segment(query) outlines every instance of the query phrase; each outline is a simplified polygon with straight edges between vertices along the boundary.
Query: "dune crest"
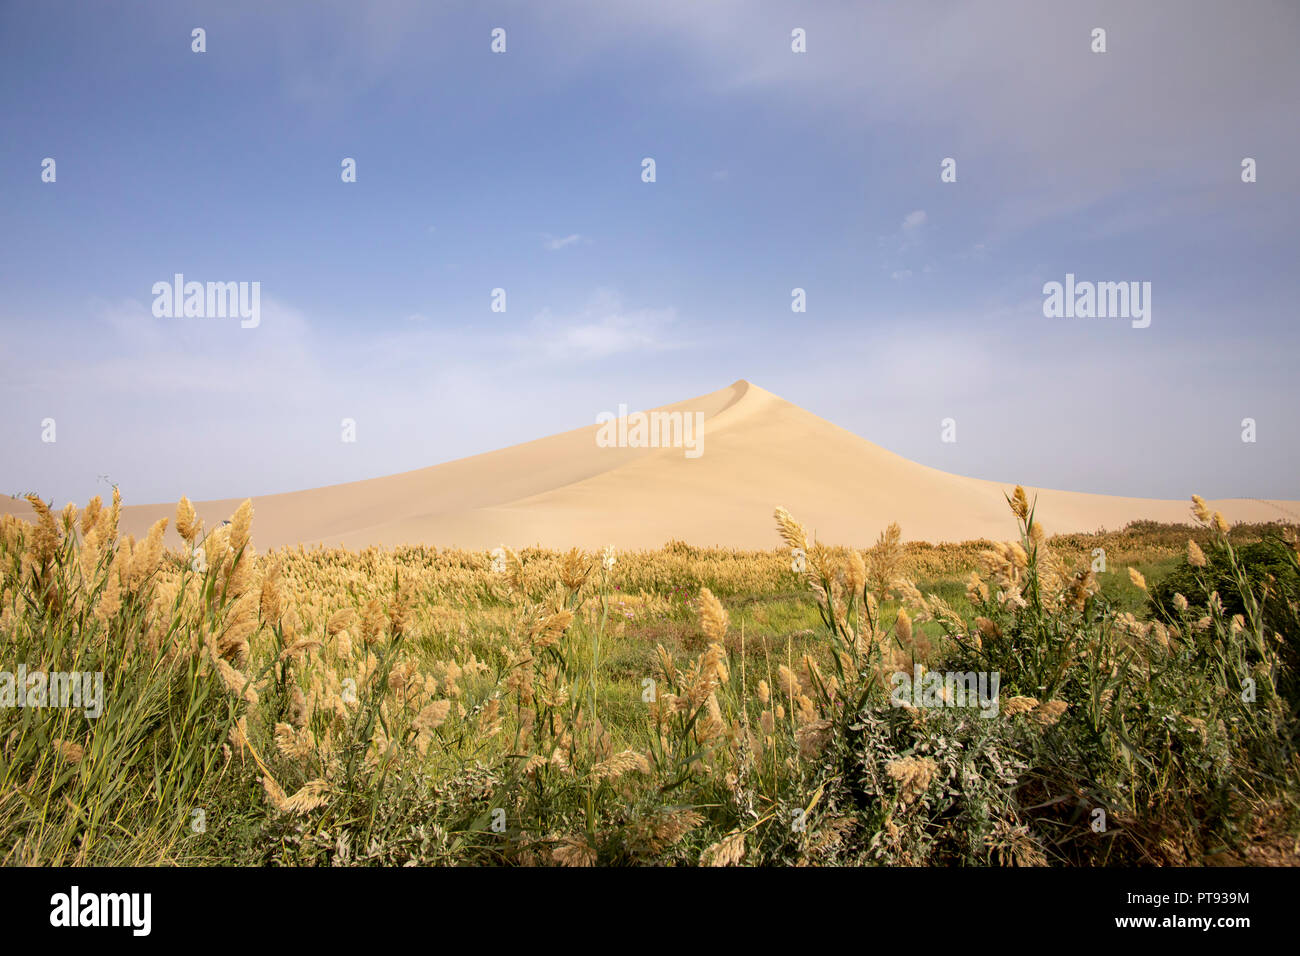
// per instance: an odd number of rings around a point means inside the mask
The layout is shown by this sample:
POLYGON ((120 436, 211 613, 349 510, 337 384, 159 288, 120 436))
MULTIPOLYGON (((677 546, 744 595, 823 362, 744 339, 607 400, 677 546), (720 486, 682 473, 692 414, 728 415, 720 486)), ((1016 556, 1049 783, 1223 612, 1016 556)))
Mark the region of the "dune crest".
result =
MULTIPOLYGON (((822 419, 743 379, 719 391, 650 411, 703 414, 702 455, 688 459, 680 447, 599 447, 596 424, 460 460, 385 477, 255 498, 254 543, 260 549, 315 543, 349 546, 420 544, 481 549, 498 546, 658 548, 673 537, 694 544, 768 549, 779 543, 771 524, 774 505, 784 505, 824 542, 869 545, 889 522, 898 521, 907 539, 937 542, 1012 536, 1015 528, 1002 496, 1014 486, 946 473, 905 459, 822 419)), ((1049 532, 1114 530, 1135 519, 1187 522, 1188 501, 1116 497, 1026 487, 1038 500, 1038 515, 1049 532)), ((1227 499, 1209 503, 1232 521, 1293 520, 1300 502, 1227 499)), ((158 517, 174 515, 175 503, 123 507, 122 531, 140 536, 158 517)), ((195 503, 208 528, 231 515, 240 498, 195 503)), ((0 509, 29 516, 26 502, 5 500, 0 509)))

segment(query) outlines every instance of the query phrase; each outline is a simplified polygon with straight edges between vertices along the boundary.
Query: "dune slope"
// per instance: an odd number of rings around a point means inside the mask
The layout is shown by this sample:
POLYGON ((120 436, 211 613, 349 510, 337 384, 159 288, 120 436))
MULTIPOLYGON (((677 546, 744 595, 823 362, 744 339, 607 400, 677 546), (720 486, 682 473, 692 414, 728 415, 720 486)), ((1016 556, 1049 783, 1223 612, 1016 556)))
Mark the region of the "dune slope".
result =
MULTIPOLYGON (((656 411, 703 414, 702 455, 690 459, 681 448, 600 447, 594 425, 484 454, 397 475, 255 499, 254 542, 261 550, 285 545, 322 543, 349 546, 423 544, 482 549, 504 543, 511 546, 657 548, 673 537, 695 544, 770 549, 778 544, 771 516, 774 505, 783 504, 824 541, 867 545, 891 521, 900 522, 906 538, 939 542, 1014 535, 1014 527, 1002 495, 1013 485, 960 477, 905 460, 742 379, 725 389, 656 411)), ((1188 521, 1188 501, 1130 498, 1026 488, 1038 497, 1038 515, 1050 532, 1113 530, 1132 520, 1188 521)), ((1233 521, 1293 520, 1300 502, 1233 499, 1210 503, 1233 521)), ((174 503, 124 507, 121 529, 139 536, 156 518, 174 515, 174 503)), ((195 503, 209 527, 230 516, 240 499, 195 503)), ((27 503, 4 500, 0 509, 30 515, 27 503)))

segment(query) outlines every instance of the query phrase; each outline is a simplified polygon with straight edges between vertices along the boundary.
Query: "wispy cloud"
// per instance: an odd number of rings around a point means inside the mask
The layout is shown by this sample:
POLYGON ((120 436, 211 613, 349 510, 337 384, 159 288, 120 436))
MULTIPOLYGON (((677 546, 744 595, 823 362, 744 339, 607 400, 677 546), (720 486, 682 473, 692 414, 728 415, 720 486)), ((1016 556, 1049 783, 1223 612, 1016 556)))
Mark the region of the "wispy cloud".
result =
POLYGON ((548 309, 542 311, 534 320, 528 336, 514 340, 517 348, 553 359, 581 361, 596 359, 634 351, 658 351, 680 347, 681 343, 669 338, 669 331, 677 316, 675 307, 629 309, 616 292, 602 289, 594 293, 586 306, 574 314, 561 316, 548 309))
POLYGON ((583 239, 579 234, 572 234, 562 237, 555 237, 548 234, 543 235, 543 247, 549 251, 557 251, 571 245, 579 242, 583 239))

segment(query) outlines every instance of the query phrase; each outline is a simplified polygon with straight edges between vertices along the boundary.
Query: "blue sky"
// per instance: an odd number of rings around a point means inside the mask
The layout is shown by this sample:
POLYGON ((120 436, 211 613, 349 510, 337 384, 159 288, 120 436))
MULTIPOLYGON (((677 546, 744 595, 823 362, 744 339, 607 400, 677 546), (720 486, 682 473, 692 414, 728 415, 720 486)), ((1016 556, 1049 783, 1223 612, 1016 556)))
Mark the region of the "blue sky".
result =
POLYGON ((837 3, 669 0, 662 3, 0 3, 0 327, 0 491, 79 501, 117 481, 130 502, 261 494, 394 473, 593 423, 599 411, 667 404, 746 378, 894 452, 956 473, 1041 486, 1132 495, 1300 497, 1296 380, 1300 123, 1300 10, 1292 3, 837 3), (1152 282, 1152 326, 1134 330, 1125 319, 1045 319, 1042 286, 1070 272, 1085 280, 1152 282), (179 272, 196 281, 260 281, 262 324, 242 330, 237 320, 154 318, 151 287, 179 272), (790 312, 791 288, 807 289, 807 313, 790 312), (1259 182, 1241 183, 1240 161, 1257 159, 1259 182), (341 418, 357 420, 357 443, 339 441, 341 418), (1092 28, 1107 29, 1107 53, 1090 52, 1092 28), (357 159, 357 183, 340 182, 342 158, 357 159), (939 181, 943 158, 957 159, 957 183, 939 181), (490 52, 492 28, 507 30, 507 53, 490 52), (957 443, 939 441, 943 418, 957 420, 957 443), (790 51, 792 28, 807 30, 807 53, 790 51), (1257 420, 1258 441, 1240 441, 1242 418, 1257 420), (191 52, 192 28, 206 29, 207 52, 191 52), (57 182, 41 182, 43 158, 57 160, 57 182), (507 289, 506 313, 488 308, 496 287, 507 289), (640 181, 645 156, 656 159, 657 182, 640 181), (57 442, 41 441, 43 419, 56 420, 57 442))

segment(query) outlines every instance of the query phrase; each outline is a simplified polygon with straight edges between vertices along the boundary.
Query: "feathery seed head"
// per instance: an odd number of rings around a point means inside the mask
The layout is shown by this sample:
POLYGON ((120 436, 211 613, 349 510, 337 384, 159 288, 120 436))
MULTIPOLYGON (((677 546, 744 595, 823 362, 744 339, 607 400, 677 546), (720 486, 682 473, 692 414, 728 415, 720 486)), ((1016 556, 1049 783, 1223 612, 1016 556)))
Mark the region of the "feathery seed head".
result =
POLYGON ((1211 520, 1211 513, 1204 499, 1198 495, 1191 495, 1192 511, 1197 522, 1203 525, 1208 525, 1211 520))
POLYGON ((774 515, 779 533, 788 547, 806 552, 808 547, 808 543, 806 531, 800 523, 796 521, 784 507, 778 506, 775 510, 774 515))
POLYGON ((700 590, 699 607, 699 618, 702 630, 711 642, 722 643, 725 639, 729 623, 729 617, 722 604, 706 586, 700 590))
POLYGON ((1008 500, 1013 514, 1019 519, 1024 520, 1028 518, 1029 510, 1029 505, 1026 494, 1022 486, 1017 485, 1012 496, 1008 500))
POLYGON ((198 520, 194 507, 187 497, 183 496, 177 506, 175 525, 177 531, 186 542, 193 545, 202 525, 198 520))

